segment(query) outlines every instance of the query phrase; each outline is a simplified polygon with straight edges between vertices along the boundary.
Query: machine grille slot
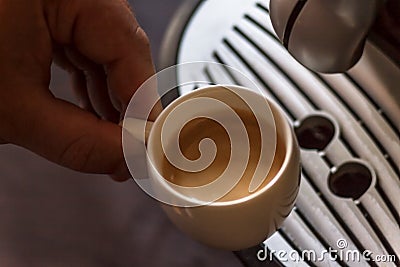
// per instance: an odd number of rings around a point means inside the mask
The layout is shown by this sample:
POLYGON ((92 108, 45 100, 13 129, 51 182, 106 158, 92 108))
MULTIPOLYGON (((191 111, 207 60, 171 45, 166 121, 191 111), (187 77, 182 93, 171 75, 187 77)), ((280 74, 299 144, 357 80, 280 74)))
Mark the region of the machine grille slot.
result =
MULTIPOLYGON (((269 90, 269 92, 273 97, 276 102, 280 104, 281 108, 284 110, 291 120, 292 122, 294 119, 294 117, 292 113, 284 107, 277 97, 278 96, 274 95, 273 91, 269 90)), ((245 86, 239 82, 229 70, 228 68, 224 68, 224 69, 228 75, 232 80, 232 83, 238 85, 245 86)), ((226 65, 226 64, 221 58, 217 52, 214 52, 213 55, 214 59, 219 63, 226 65)), ((211 82, 212 80, 212 84, 216 84, 216 82, 213 77, 212 77, 208 68, 204 68, 204 72, 209 78, 211 82)), ((269 88, 268 87, 261 78, 258 78, 261 83, 267 88, 269 88)), ((256 76, 258 75, 255 71, 254 74, 256 76)), ((246 62, 243 63, 247 64, 246 62)))
POLYGON ((379 106, 365 91, 362 87, 350 74, 346 73, 342 75, 346 76, 357 88, 358 88, 360 93, 372 104, 379 114, 380 114, 387 124, 389 124, 391 128, 396 134, 398 136, 400 136, 400 130, 393 124, 392 120, 390 120, 386 113, 382 110, 379 106))
MULTIPOLYGON (((299 249, 293 241, 282 229, 278 230, 279 233, 286 242, 295 250, 301 255, 301 249, 299 249)), ((305 263, 306 263, 311 267, 316 267, 316 265, 311 262, 307 259, 303 259, 305 263)))

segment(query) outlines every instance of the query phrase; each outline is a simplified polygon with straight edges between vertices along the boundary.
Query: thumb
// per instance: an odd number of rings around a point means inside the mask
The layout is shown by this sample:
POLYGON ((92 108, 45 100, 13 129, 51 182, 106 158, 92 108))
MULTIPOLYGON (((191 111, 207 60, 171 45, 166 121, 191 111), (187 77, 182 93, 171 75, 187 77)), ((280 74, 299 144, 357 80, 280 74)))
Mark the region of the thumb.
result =
POLYGON ((13 119, 5 125, 13 125, 10 127, 6 127, 6 131, 3 135, 7 141, 24 147, 58 164, 81 172, 94 173, 111 174, 115 180, 125 180, 130 177, 123 156, 121 138, 121 127, 115 124, 101 120, 91 113, 81 109, 74 105, 65 101, 55 98, 48 92, 41 90, 30 90, 29 98, 26 96, 19 99, 18 104, 19 112, 4 117, 13 119))

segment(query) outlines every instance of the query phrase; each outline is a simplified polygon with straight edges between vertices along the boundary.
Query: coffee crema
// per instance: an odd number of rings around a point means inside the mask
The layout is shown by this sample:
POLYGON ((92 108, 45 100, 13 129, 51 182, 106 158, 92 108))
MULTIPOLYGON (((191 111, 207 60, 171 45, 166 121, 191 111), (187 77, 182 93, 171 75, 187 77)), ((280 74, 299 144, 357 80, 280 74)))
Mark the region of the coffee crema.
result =
MULTIPOLYGON (((216 156, 213 162, 203 171, 193 172, 182 171, 174 166, 164 156, 161 172, 164 178, 177 185, 189 187, 195 187, 205 185, 210 183, 219 177, 224 171, 228 165, 231 155, 231 145, 242 146, 241 151, 249 150, 249 157, 245 171, 240 180, 233 189, 216 202, 236 200, 247 196, 256 192, 268 184, 271 180, 278 172, 284 160, 285 145, 281 137, 277 134, 276 139, 277 143, 275 151, 265 151, 265 153, 275 153, 273 162, 270 170, 266 178, 257 191, 250 193, 248 189, 259 161, 261 150, 261 130, 254 115, 248 110, 235 110, 245 126, 249 141, 250 149, 244 143, 240 144, 231 144, 229 137, 223 126, 210 119, 204 118, 196 118, 185 125, 179 135, 179 140, 180 150, 187 159, 191 160, 195 160, 200 157, 199 142, 205 138, 209 138, 213 140, 216 146, 217 150, 216 156)), ((244 162, 233 162, 233 166, 240 166, 244 162)), ((242 127, 238 124, 237 127, 242 127)))

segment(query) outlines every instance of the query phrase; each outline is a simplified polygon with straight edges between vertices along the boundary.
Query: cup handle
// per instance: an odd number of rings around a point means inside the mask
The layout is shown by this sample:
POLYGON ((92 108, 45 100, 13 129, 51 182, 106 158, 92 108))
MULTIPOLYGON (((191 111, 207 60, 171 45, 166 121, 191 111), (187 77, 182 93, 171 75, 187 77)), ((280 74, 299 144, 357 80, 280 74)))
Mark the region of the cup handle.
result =
POLYGON ((121 126, 126 130, 136 139, 141 142, 146 144, 148 140, 149 135, 154 122, 140 119, 132 118, 127 118, 123 120, 118 124, 121 126), (145 129, 144 137, 144 141, 143 138, 143 129, 145 129))

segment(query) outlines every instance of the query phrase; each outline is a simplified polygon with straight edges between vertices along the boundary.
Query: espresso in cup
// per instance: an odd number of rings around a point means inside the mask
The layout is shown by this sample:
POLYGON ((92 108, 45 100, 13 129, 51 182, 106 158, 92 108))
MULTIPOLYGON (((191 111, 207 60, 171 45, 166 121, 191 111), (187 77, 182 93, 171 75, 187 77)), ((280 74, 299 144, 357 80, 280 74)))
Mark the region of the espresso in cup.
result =
MULTIPOLYGON (((210 119, 199 118, 193 120, 186 125, 180 133, 179 140, 180 148, 184 156, 189 159, 194 160, 200 157, 199 144, 204 138, 209 138, 215 142, 217 149, 217 154, 214 160, 210 166, 204 170, 199 172, 190 172, 184 171, 174 166, 165 157, 162 166, 162 173, 164 178, 171 182, 180 186, 195 187, 208 184, 222 175, 223 171, 227 168, 230 159, 231 147, 232 145, 227 132, 220 124, 210 119)), ((261 145, 260 147, 260 128, 254 115, 248 110, 241 109, 236 111, 244 123, 250 142, 250 154, 246 169, 239 181, 233 189, 216 201, 228 201, 242 198, 256 192, 249 192, 250 181, 255 173, 255 170, 259 162, 261 145)), ((277 143, 275 151, 272 151, 274 159, 268 175, 258 190, 267 184, 276 174, 279 170, 284 158, 284 145, 278 133, 277 138, 277 143)), ((243 162, 234 162, 235 165, 243 164, 243 162)), ((233 123, 226 119, 226 123, 233 123)), ((242 144, 233 144, 239 146, 242 144)), ((249 148, 243 147, 244 150, 249 148)))

